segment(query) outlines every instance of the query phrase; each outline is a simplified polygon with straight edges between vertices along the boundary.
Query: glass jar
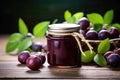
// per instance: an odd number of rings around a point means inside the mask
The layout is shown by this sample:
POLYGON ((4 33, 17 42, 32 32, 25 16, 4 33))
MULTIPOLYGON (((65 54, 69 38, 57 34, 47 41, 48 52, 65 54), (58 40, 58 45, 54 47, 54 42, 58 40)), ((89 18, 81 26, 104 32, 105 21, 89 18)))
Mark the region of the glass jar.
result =
POLYGON ((47 56, 48 62, 51 66, 55 66, 61 68, 67 68, 81 66, 81 56, 79 48, 77 42, 73 36, 71 35, 69 35, 69 33, 78 32, 80 28, 79 25, 73 24, 51 24, 53 25, 49 25, 48 28, 48 32, 46 36, 47 38, 47 44, 48 52, 47 56))

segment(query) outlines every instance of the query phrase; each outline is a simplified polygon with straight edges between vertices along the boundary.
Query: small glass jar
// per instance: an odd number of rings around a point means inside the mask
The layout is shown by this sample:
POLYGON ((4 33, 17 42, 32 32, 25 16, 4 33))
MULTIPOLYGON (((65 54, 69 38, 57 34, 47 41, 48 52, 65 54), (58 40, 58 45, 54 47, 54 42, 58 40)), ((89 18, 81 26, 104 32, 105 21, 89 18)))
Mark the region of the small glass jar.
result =
POLYGON ((80 68, 81 64, 81 56, 79 48, 77 42, 73 36, 71 35, 66 35, 66 34, 75 32, 79 32, 80 27, 78 26, 80 25, 72 24, 51 24, 53 25, 49 25, 48 28, 48 34, 46 35, 47 39, 47 45, 48 51, 47 58, 48 62, 51 66, 55 66, 61 68, 68 68, 75 67, 79 66, 80 68), (64 35, 61 35, 62 34, 64 35))

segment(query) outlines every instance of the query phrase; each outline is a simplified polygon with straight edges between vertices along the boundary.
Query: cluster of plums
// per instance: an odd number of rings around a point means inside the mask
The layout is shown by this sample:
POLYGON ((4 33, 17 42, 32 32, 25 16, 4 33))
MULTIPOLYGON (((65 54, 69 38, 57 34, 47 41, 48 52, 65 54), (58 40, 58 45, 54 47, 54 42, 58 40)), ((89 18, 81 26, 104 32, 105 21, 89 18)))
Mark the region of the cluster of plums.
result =
MULTIPOLYGON (((37 70, 41 67, 43 67, 41 66, 45 63, 46 59, 46 53, 45 55, 46 50, 46 46, 42 44, 39 42, 34 42, 30 47, 30 48, 33 52, 32 56, 28 50, 25 50, 19 53, 18 57, 18 61, 22 64, 26 64, 27 67, 32 70, 37 70)), ((25 38, 29 37, 33 37, 32 36, 30 33, 28 34, 27 35, 25 38)))
MULTIPOLYGON (((88 40, 103 40, 107 38, 112 39, 119 38, 119 30, 118 29, 114 27, 109 27, 111 28, 107 29, 104 27, 103 27, 98 31, 94 31, 96 30, 91 29, 91 24, 89 20, 85 17, 81 18, 77 24, 81 25, 80 26, 80 33, 83 34, 84 37, 88 40)), ((104 54, 104 56, 108 64, 109 65, 113 67, 117 67, 120 66, 120 48, 116 48, 118 49, 114 49, 113 51, 109 51, 104 54)))
POLYGON ((109 66, 110 65, 112 67, 116 67, 120 66, 120 48, 114 50, 113 51, 109 51, 104 54, 104 56, 109 66))
POLYGON ((91 27, 90 21, 86 18, 84 17, 82 18, 81 18, 79 22, 77 24, 81 25, 80 26, 80 33, 82 33, 86 39, 91 40, 103 40, 107 38, 112 39, 120 37, 119 36, 119 30, 117 28, 113 27, 111 27, 107 30, 105 27, 101 28, 102 29, 98 31, 98 32, 92 29, 90 29, 91 27))
POLYGON ((40 54, 36 53, 32 55, 31 56, 29 51, 22 51, 18 56, 18 61, 22 64, 26 64, 27 67, 32 70, 37 70, 43 65, 46 60, 45 54, 40 54))

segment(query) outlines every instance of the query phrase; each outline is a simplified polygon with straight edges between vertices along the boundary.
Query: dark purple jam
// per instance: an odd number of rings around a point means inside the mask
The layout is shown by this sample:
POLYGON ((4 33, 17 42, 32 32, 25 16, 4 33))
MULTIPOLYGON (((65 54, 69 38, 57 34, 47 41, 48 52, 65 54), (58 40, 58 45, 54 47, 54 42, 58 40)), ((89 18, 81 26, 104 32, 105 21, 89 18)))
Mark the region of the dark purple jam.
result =
POLYGON ((78 45, 74 37, 72 36, 58 36, 48 35, 47 37, 48 53, 47 57, 48 59, 48 63, 52 66, 81 66, 81 55, 79 50, 78 45))

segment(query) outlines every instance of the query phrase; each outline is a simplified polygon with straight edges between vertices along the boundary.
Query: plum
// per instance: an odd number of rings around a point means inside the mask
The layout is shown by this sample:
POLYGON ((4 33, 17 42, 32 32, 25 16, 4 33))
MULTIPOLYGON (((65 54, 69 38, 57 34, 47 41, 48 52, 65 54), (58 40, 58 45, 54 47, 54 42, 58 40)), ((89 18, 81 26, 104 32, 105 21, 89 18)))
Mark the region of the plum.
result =
POLYGON ((89 30, 86 34, 86 39, 93 40, 97 40, 98 39, 98 35, 97 31, 93 30, 89 30))
POLYGON ((29 69, 34 70, 38 70, 42 65, 42 60, 38 57, 34 55, 30 56, 26 61, 26 65, 29 69))
POLYGON ((21 51, 23 52, 19 53, 18 57, 18 61, 22 64, 26 64, 26 61, 29 56, 30 58, 30 54, 29 51, 21 51))
POLYGON ((98 34, 98 38, 99 40, 103 40, 107 38, 110 38, 111 35, 110 34, 107 30, 100 30, 98 34))
POLYGON ((112 40, 114 38, 119 38, 119 30, 117 28, 113 27, 112 26, 109 30, 109 31, 111 35, 112 40))
POLYGON ((34 42, 31 46, 30 48, 35 52, 41 52, 42 51, 42 47, 43 45, 39 42, 34 42))
POLYGON ((85 17, 84 17, 80 19, 80 22, 79 20, 77 24, 80 25, 80 29, 84 30, 88 28, 90 25, 90 21, 85 17))
POLYGON ((107 61, 110 66, 113 67, 118 67, 120 64, 120 55, 116 54, 111 54, 111 55, 107 57, 107 61))

